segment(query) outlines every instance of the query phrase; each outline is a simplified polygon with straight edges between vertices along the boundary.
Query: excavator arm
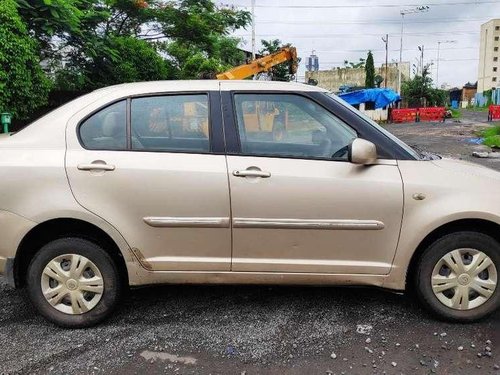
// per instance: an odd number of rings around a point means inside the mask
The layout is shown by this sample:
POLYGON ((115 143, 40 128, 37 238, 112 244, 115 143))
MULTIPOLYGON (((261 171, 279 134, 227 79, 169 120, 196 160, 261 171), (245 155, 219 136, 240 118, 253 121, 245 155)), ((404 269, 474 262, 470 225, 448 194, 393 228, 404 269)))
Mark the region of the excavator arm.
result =
POLYGON ((295 47, 285 47, 276 52, 254 60, 247 64, 241 65, 223 73, 217 74, 217 80, 229 80, 244 79, 256 74, 269 71, 273 67, 284 62, 288 62, 290 67, 290 73, 295 75, 298 65, 297 53, 295 47))

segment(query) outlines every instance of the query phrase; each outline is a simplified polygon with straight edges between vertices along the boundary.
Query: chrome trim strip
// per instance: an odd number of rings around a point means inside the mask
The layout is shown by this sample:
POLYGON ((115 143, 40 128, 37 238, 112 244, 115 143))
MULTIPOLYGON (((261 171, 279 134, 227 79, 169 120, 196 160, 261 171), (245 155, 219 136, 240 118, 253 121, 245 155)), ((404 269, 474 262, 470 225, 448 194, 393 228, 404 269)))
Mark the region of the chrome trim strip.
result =
POLYGON ((244 264, 267 265, 299 265, 330 266, 349 267, 370 268, 390 268, 392 264, 388 263, 364 261, 346 260, 311 259, 297 259, 255 258, 232 258, 232 264, 244 264))
POLYGON ((156 257, 148 258, 148 261, 156 264, 161 263, 166 263, 170 264, 175 263, 208 263, 227 264, 231 263, 231 257, 200 257, 178 256, 160 256, 156 257))
POLYGON ((143 220, 145 223, 152 227, 164 227, 187 228, 195 227, 202 228, 229 228, 230 220, 228 217, 144 217, 143 220))
POLYGON ((292 229, 308 229, 331 230, 382 230, 385 226, 383 222, 375 220, 344 220, 340 219, 332 220, 291 219, 274 219, 252 218, 233 218, 233 228, 269 228, 292 229))

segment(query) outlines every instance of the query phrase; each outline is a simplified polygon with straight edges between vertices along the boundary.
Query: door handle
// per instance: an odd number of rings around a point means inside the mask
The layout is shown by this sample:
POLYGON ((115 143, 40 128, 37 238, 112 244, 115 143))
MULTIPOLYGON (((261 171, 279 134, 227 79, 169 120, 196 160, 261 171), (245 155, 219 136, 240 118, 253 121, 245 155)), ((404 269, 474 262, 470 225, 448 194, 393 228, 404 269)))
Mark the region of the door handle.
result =
POLYGON ((238 177, 256 177, 267 178, 271 177, 271 173, 259 170, 252 169, 248 169, 246 170, 237 170, 233 171, 233 176, 238 177))
POLYGON ((96 161, 89 164, 79 164, 77 167, 78 170, 87 171, 111 171, 115 170, 115 166, 113 165, 107 164, 104 162, 100 161, 96 161))

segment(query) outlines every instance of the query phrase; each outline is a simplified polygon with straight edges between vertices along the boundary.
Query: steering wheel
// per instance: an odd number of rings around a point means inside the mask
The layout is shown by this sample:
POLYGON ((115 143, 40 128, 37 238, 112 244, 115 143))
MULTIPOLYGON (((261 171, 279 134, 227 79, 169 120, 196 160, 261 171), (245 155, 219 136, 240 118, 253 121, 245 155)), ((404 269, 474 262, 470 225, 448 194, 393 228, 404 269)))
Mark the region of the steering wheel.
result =
POLYGON ((338 150, 332 155, 331 159, 341 158, 348 155, 347 154, 349 149, 349 145, 347 145, 338 150))

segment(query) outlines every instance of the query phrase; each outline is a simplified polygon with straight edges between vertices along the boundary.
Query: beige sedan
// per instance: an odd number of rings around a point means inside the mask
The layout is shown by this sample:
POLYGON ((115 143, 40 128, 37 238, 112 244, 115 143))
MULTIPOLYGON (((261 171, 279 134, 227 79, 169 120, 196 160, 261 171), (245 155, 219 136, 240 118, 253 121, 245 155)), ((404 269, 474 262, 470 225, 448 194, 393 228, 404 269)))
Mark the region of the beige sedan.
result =
POLYGON ((396 291, 414 291, 423 304, 439 317, 457 321, 473 321, 491 313, 500 306, 498 282, 500 264, 500 172, 463 162, 422 156, 333 95, 318 88, 301 84, 246 81, 172 81, 126 84, 98 90, 66 104, 18 132, 0 138, 0 271, 14 287, 26 287, 34 307, 49 320, 65 327, 86 327, 97 323, 109 315, 126 287, 162 283, 232 283, 378 286, 396 291))

